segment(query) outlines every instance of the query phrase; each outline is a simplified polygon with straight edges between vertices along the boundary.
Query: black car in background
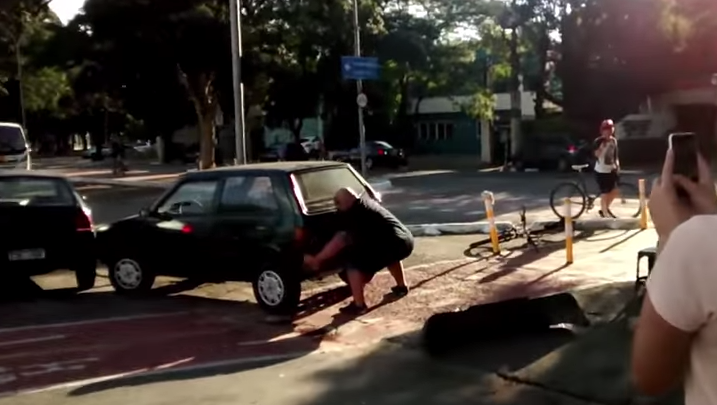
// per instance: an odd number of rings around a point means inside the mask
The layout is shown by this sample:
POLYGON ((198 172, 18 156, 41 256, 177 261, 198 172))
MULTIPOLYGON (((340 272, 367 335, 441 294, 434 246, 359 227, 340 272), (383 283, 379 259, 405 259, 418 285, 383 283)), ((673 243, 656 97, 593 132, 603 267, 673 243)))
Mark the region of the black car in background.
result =
POLYGON ((0 242, 0 269, 3 278, 19 278, 45 274, 58 270, 74 270, 79 290, 91 289, 95 284, 97 258, 94 253, 95 241, 91 212, 69 182, 65 178, 49 175, 10 171, 0 174, 0 228, 4 237, 0 242))
POLYGON ((524 135, 521 153, 513 157, 513 166, 519 171, 527 169, 542 169, 562 171, 570 171, 572 165, 588 164, 593 160, 591 146, 587 142, 575 139, 565 134, 543 133, 524 135))
POLYGON ((111 284, 118 293, 135 294, 150 290, 157 276, 162 275, 192 278, 204 281, 252 281, 255 298, 262 308, 273 313, 292 313, 298 308, 302 281, 336 272, 340 269, 326 269, 324 273, 308 272, 303 269, 303 254, 317 252, 335 233, 337 225, 333 196, 339 188, 349 187, 380 200, 380 195, 348 164, 330 161, 260 163, 188 173, 151 206, 136 215, 98 229, 97 236, 100 260, 107 265, 111 284))
MULTIPOLYGON (((396 148, 384 141, 366 141, 366 167, 369 171, 374 168, 399 168, 407 165, 408 161, 405 153, 403 149, 396 148)), ((356 167, 360 167, 361 151, 360 146, 349 151, 347 160, 356 167)))

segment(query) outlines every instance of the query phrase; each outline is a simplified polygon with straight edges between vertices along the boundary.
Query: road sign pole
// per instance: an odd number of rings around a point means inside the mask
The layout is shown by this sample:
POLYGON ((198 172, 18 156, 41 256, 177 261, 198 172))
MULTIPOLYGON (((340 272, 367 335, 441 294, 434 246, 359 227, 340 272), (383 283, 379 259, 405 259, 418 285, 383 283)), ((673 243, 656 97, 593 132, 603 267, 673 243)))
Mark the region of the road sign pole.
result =
MULTIPOLYGON (((361 173, 364 177, 367 175, 366 170, 366 153, 365 142, 366 144, 364 121, 363 108, 358 106, 359 145, 361 163, 360 164, 361 173)), ((358 0, 353 0, 354 12, 354 38, 355 56, 361 57, 360 42, 359 13, 358 0)), ((363 89, 362 80, 356 80, 357 88, 357 96, 363 93, 363 89)))
POLYGON ((233 78, 234 101, 235 123, 235 165, 247 164, 244 110, 243 86, 241 76, 242 45, 240 11, 241 13, 241 0, 230 0, 231 52, 232 56, 233 78))

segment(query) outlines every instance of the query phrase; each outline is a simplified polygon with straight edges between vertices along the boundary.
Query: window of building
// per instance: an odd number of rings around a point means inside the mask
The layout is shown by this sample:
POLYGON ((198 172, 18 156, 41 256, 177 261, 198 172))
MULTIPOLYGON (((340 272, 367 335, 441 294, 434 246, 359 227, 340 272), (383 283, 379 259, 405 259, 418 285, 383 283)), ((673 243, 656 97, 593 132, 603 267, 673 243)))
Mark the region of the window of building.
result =
POLYGON ((452 139, 454 131, 454 124, 449 122, 432 122, 430 123, 422 123, 417 126, 417 133, 419 140, 427 142, 443 141, 452 139))

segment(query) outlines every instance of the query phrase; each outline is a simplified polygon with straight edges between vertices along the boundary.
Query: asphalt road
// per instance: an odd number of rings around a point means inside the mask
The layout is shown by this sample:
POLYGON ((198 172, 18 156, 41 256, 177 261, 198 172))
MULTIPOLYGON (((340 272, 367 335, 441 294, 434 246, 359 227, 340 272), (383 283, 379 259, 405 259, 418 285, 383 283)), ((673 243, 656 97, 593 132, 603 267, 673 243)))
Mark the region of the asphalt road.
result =
MULTIPOLYGON (((517 221, 517 213, 523 206, 534 214, 528 220, 553 219, 554 215, 549 211, 549 196, 552 189, 561 182, 575 180, 577 175, 550 173, 464 173, 435 171, 405 173, 392 178, 393 187, 383 192, 384 205, 394 213, 399 219, 408 224, 481 221, 485 218, 485 211, 481 193, 486 190, 495 193, 495 212, 497 216, 508 216, 508 219, 517 221)), ((80 192, 87 196, 87 201, 91 205, 96 223, 107 223, 137 213, 142 208, 148 206, 165 190, 150 188, 85 186, 80 185, 80 192)), ((623 175, 623 180, 636 184, 639 176, 634 174, 623 175)), ((591 174, 587 174, 589 187, 593 187, 591 174)))

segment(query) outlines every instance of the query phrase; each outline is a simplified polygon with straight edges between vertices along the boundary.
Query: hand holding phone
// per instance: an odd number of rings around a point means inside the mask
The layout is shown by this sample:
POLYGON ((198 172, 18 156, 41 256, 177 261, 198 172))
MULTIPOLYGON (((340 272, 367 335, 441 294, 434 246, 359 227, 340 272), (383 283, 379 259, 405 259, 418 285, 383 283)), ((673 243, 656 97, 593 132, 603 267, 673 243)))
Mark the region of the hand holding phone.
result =
POLYGON ((674 133, 670 134, 668 139, 669 147, 672 151, 674 160, 673 167, 673 174, 678 174, 696 182, 699 178, 698 161, 698 151, 697 134, 690 132, 684 133, 674 133))

